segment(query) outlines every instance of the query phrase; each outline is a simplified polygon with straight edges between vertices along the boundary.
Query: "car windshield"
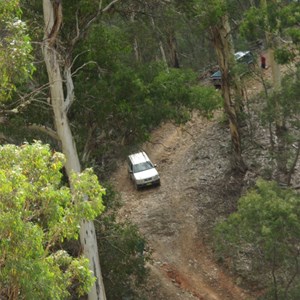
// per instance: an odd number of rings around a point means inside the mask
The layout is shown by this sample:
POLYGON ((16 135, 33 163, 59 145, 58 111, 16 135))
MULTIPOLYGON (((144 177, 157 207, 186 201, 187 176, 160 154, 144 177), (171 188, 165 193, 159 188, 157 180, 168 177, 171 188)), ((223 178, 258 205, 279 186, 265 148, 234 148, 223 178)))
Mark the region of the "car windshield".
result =
POLYGON ((133 173, 137 173, 140 172, 150 169, 154 168, 153 167, 152 163, 149 161, 148 161, 134 165, 133 166, 133 173))

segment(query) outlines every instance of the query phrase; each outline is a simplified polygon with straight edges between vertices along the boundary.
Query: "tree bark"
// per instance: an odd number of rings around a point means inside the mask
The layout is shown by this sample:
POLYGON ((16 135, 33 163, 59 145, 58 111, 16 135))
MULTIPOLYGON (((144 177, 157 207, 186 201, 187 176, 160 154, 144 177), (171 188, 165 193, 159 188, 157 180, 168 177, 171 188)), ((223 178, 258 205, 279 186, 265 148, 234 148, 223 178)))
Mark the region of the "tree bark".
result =
MULTIPOLYGON (((275 96, 274 100, 275 114, 275 123, 276 131, 275 131, 277 138, 276 158, 279 180, 284 182, 288 182, 288 170, 287 166, 288 160, 286 154, 286 150, 287 146, 286 139, 287 129, 284 118, 281 113, 281 107, 275 96)), ((269 22, 268 15, 266 15, 265 19, 267 26, 265 33, 268 50, 268 56, 269 62, 266 62, 270 65, 272 74, 273 88, 274 92, 278 92, 281 88, 281 73, 279 64, 275 61, 274 52, 276 48, 280 47, 279 33, 277 28, 270 28, 269 22)), ((260 4, 262 9, 267 12, 267 0, 261 0, 260 4)), ((274 3, 274 0, 269 1, 274 3)))
POLYGON ((170 54, 170 58, 171 62, 170 61, 171 67, 176 68, 180 68, 179 60, 177 50, 177 44, 174 30, 173 29, 169 29, 168 32, 167 41, 169 49, 170 54))
POLYGON ((246 166, 243 160, 242 155, 241 141, 240 136, 236 110, 235 106, 232 100, 230 86, 230 75, 229 71, 231 62, 234 62, 233 51, 231 41, 229 24, 227 16, 223 16, 219 26, 218 25, 211 27, 211 34, 213 45, 217 55, 218 62, 222 76, 221 82, 222 86, 222 94, 224 101, 224 110, 228 117, 230 131, 233 148, 233 167, 242 172, 245 172, 246 166))
MULTIPOLYGON (((289 179, 287 179, 288 167, 287 168, 288 159, 286 154, 287 148, 286 137, 288 130, 286 126, 284 118, 281 113, 282 109, 280 103, 278 103, 277 98, 274 96, 275 116, 275 125, 276 131, 275 131, 277 138, 277 155, 276 155, 278 174, 282 181, 285 182, 289 179)), ((281 73, 279 64, 275 61, 274 52, 275 48, 279 46, 278 43, 278 38, 272 34, 268 37, 269 53, 269 62, 271 67, 273 83, 273 88, 274 92, 280 91, 281 87, 281 73)))
MULTIPOLYGON (((45 27, 44 40, 42 44, 42 49, 48 75, 50 86, 51 103, 53 110, 55 127, 62 146, 62 151, 66 157, 66 163, 65 168, 69 177, 72 172, 81 172, 81 168, 76 147, 70 127, 67 115, 67 111, 72 101, 73 90, 67 90, 67 97, 65 101, 64 94, 63 83, 59 61, 61 58, 58 53, 55 46, 57 41, 57 36, 62 22, 61 5, 61 0, 52 1, 50 0, 43 0, 43 7, 45 27)), ((97 245, 95 229, 93 222, 83 220, 80 227, 80 239, 85 257, 89 259, 90 269, 96 279, 95 283, 90 291, 88 295, 89 300, 106 300, 105 292, 101 272, 97 245)), ((71 72, 64 72, 69 77, 65 79, 67 83, 66 88, 69 89, 73 87, 73 82, 71 76, 71 72)))
MULTIPOLYGON (((139 51, 139 46, 137 38, 135 34, 134 35, 133 48, 135 56, 136 63, 137 62, 141 62, 141 59, 139 51)), ((134 24, 135 22, 135 12, 133 12, 135 11, 131 12, 130 19, 131 23, 134 24)))

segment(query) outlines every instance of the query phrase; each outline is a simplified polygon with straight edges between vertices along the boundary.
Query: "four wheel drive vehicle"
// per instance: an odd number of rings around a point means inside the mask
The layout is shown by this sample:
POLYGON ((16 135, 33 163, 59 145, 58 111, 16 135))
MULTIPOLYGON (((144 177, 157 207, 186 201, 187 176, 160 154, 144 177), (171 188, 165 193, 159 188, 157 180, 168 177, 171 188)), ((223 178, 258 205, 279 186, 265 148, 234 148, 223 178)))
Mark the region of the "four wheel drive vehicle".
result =
MULTIPOLYGON (((251 51, 239 51, 234 54, 235 58, 235 60, 239 63, 250 65, 254 63, 254 57, 251 51)), ((212 74, 210 78, 213 84, 216 88, 220 88, 221 86, 221 77, 222 75, 220 69, 212 74)))
POLYGON ((235 56, 236 61, 239 63, 244 63, 249 65, 250 64, 254 63, 254 58, 252 52, 248 51, 238 51, 240 52, 236 52, 234 56, 235 56))
POLYGON ((128 171, 133 182, 136 188, 138 189, 142 187, 154 185, 160 185, 160 177, 157 170, 156 169, 156 165, 153 164, 145 152, 141 152, 135 153, 128 156, 128 171))

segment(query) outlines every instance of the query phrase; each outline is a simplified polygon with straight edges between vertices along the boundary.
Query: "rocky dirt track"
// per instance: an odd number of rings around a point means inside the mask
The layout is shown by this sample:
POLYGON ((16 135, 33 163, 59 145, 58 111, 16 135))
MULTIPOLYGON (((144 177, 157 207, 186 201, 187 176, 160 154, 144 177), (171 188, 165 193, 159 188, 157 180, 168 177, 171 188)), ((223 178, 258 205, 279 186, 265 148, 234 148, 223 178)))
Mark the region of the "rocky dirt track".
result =
POLYGON ((165 300, 169 299, 176 300, 192 299, 219 300, 228 299, 232 300, 253 299, 248 291, 244 290, 237 285, 238 278, 234 278, 224 272, 220 266, 215 263, 210 246, 210 240, 212 228, 219 218, 228 214, 234 210, 239 192, 237 192, 243 183, 243 179, 231 176, 229 164, 230 140, 228 129, 219 122, 221 113, 217 113, 214 120, 209 121, 196 115, 189 123, 181 127, 177 127, 171 124, 164 124, 153 133, 151 140, 143 148, 158 167, 161 177, 161 186, 159 187, 136 191, 130 181, 125 164, 120 166, 114 177, 114 182, 124 201, 124 205, 120 212, 120 218, 126 218, 137 224, 142 234, 146 237, 152 252, 153 261, 149 264, 151 281, 148 293, 148 299, 165 300))

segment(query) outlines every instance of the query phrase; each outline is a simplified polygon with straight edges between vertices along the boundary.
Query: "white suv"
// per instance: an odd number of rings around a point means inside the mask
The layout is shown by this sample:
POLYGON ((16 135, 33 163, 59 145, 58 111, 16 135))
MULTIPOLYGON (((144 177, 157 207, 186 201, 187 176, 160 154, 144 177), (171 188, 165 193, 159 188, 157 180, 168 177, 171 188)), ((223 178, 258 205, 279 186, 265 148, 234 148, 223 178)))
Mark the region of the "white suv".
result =
POLYGON ((138 189, 142 187, 153 185, 160 185, 160 177, 155 167, 157 167, 150 160, 146 153, 144 152, 137 152, 139 153, 135 153, 128 156, 128 171, 132 180, 134 183, 136 188, 138 189))

